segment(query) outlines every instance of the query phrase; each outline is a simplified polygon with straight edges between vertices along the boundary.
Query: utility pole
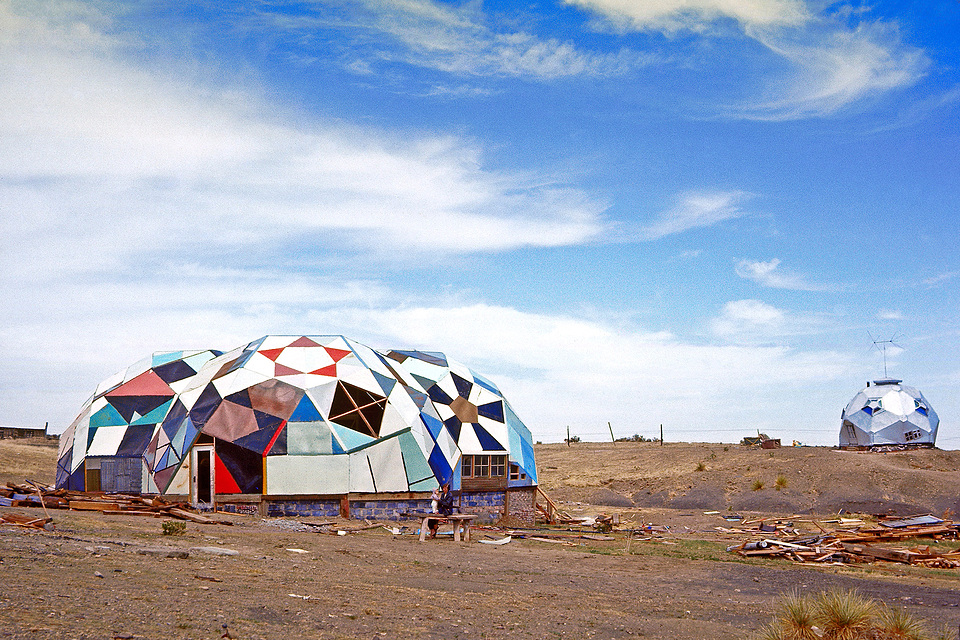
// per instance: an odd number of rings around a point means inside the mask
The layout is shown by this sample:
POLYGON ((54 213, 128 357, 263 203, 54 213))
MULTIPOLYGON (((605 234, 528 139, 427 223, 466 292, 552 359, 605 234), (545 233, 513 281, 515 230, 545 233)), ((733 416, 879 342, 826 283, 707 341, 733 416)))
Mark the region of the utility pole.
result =
POLYGON ((613 432, 611 423, 608 420, 608 429, 609 427, 612 442, 615 444, 616 440, 613 432))
POLYGON ((663 434, 663 425, 661 422, 660 429, 660 446, 663 446, 664 437, 663 434))

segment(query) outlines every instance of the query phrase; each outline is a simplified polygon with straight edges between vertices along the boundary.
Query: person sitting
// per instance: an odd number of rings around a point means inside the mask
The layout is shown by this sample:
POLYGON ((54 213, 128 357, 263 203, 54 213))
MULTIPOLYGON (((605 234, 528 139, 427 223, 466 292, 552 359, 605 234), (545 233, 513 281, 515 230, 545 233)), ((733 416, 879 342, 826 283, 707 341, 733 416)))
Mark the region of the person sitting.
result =
MULTIPOLYGON (((443 485, 439 498, 437 502, 436 512, 443 516, 451 516, 454 510, 454 499, 453 495, 450 491, 449 483, 443 485)), ((435 539, 439 526, 439 520, 435 519, 428 520, 428 527, 430 531, 430 538, 435 539)))

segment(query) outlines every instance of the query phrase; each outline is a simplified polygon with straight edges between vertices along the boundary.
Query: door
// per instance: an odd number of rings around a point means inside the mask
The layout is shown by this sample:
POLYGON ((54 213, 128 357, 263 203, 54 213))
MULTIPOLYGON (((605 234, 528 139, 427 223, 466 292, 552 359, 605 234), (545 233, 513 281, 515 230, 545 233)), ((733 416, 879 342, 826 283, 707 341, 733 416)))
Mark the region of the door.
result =
POLYGON ((212 446, 194 446, 191 452, 191 467, 192 471, 191 482, 191 503, 198 508, 214 508, 215 476, 214 451, 212 446))

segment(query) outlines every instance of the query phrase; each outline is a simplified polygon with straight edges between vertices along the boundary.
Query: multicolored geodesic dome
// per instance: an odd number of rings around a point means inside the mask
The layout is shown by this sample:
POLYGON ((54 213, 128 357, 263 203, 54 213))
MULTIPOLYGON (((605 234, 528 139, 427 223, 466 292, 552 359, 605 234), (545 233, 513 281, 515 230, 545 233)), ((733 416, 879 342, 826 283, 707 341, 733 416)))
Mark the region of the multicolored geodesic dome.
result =
POLYGON ((509 482, 512 487, 537 484, 531 434, 493 383, 440 353, 413 351, 380 352, 340 336, 267 336, 230 352, 202 351, 157 354, 104 381, 61 437, 56 486, 86 490, 84 468, 91 465, 108 473, 138 475, 120 488, 151 493, 185 493, 188 453, 197 442, 214 443, 216 494, 295 495, 427 491, 445 482, 459 489, 461 454, 502 454, 522 472, 509 482))
POLYGON ((881 379, 870 383, 851 400, 842 412, 839 447, 868 447, 884 445, 924 445, 931 446, 935 444, 939 420, 937 414, 923 395, 915 388, 904 385, 897 379, 881 379))

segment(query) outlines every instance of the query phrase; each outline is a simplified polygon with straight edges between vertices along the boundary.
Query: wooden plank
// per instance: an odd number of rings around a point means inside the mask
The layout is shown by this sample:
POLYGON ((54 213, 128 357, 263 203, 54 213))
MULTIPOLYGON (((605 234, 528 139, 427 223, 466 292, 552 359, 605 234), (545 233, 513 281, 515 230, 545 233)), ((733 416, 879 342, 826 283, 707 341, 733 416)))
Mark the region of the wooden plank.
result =
POLYGON ((867 545, 863 545, 844 543, 843 546, 844 551, 864 556, 909 564, 917 555, 905 550, 889 549, 867 545))
POLYGON ((106 502, 90 500, 71 500, 68 507, 72 510, 90 510, 95 511, 120 510, 120 504, 115 502, 106 502))
POLYGON ((166 511, 169 515, 194 522, 204 524, 215 524, 217 521, 201 515, 189 512, 179 508, 172 508, 166 511))

